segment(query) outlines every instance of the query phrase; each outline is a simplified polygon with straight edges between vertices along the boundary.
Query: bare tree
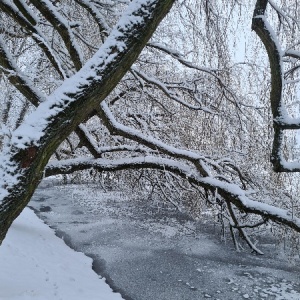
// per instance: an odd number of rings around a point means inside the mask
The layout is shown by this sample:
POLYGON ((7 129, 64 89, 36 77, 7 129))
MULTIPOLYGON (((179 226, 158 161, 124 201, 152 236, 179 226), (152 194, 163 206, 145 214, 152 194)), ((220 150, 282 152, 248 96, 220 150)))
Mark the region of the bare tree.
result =
MULTIPOLYGON (((249 163, 239 169, 245 160, 245 149, 252 154, 256 151, 252 141, 260 134, 253 127, 262 125, 251 121, 262 113, 257 104, 248 102, 259 95, 261 91, 246 97, 240 87, 241 67, 257 69, 254 63, 232 64, 229 54, 233 47, 228 36, 234 29, 230 23, 232 11, 242 9, 238 1, 177 1, 172 11, 157 28, 175 1, 167 0, 105 1, 70 0, 4 1, 0 3, 1 22, 0 51, 1 86, 10 96, 0 98, 3 103, 0 208, 0 242, 4 239, 10 225, 26 206, 42 177, 92 169, 101 172, 115 172, 121 170, 134 170, 136 181, 152 182, 152 192, 156 191, 176 207, 182 209, 178 199, 188 192, 199 201, 218 207, 222 218, 227 219, 237 250, 239 246, 234 234, 236 229, 253 251, 263 254, 249 238, 247 230, 273 221, 300 232, 299 211, 274 203, 252 175, 242 170, 251 168, 262 173, 262 158, 256 169, 249 163)), ((268 1, 257 1, 253 19, 253 27, 266 44, 271 62, 271 100, 272 112, 277 111, 274 89, 284 92, 278 84, 282 79, 282 72, 278 72, 278 49, 270 26, 266 26, 265 12, 268 1)), ((293 24, 298 20, 270 1, 272 10, 293 24)), ((277 133, 278 121, 275 113, 275 138, 273 154, 278 150, 277 133)), ((291 50, 280 57, 297 57, 297 52, 291 50)), ((278 131, 289 129, 283 119, 278 131)), ((244 16, 240 13, 239 20, 232 18, 233 22, 240 22, 244 16)), ((296 72, 296 62, 291 71, 296 72)))

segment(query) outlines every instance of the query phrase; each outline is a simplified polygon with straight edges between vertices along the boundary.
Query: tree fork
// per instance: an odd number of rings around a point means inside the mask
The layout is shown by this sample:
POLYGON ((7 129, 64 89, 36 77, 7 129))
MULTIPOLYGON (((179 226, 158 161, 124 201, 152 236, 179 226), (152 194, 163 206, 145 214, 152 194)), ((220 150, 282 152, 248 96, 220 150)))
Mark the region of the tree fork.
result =
POLYGON ((280 172, 285 171, 281 161, 281 150, 283 135, 283 130, 282 126, 278 122, 278 121, 282 115, 281 107, 282 103, 283 77, 282 72, 282 58, 279 47, 273 37, 264 20, 266 8, 267 8, 268 0, 257 0, 252 20, 252 28, 256 33, 264 45, 266 49, 268 55, 271 71, 271 90, 270 95, 271 107, 273 118, 274 139, 273 140, 272 152, 270 160, 273 165, 274 172, 280 172))

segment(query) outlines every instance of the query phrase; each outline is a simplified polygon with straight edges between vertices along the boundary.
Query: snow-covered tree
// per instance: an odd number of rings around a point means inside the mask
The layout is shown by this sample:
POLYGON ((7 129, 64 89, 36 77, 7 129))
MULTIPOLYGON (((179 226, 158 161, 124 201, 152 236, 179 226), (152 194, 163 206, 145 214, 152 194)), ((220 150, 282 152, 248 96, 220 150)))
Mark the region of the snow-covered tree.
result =
POLYGON ((130 3, 118 22, 111 31, 104 15, 116 5, 123 5, 124 1, 74 1, 44 1, 1 1, 1 37, 0 44, 2 73, 30 103, 37 108, 14 130, 4 129, 5 137, 1 160, 1 176, 0 241, 2 242, 9 227, 13 221, 27 204, 42 177, 46 165, 58 146, 76 129, 88 140, 84 128, 80 128, 80 124, 98 110, 100 104, 115 87, 134 62, 162 19, 171 7, 174 1, 166 0, 137 0, 130 3), (86 26, 94 27, 98 25, 100 31, 90 32, 92 40, 108 35, 103 44, 87 62, 82 51, 84 47, 93 49, 94 45, 87 44, 84 35, 86 26), (79 21, 83 13, 91 15, 83 26, 79 21), (41 82, 40 77, 45 71, 46 82, 41 82), (23 55, 29 49, 33 56, 23 55), (50 95, 44 95, 45 89, 50 89, 50 95), (73 5, 77 5, 78 9, 68 10, 73 5))
MULTIPOLYGON (((298 164, 283 163, 283 130, 299 129, 299 121, 288 117, 281 101, 287 98, 289 109, 294 116, 297 101, 298 41, 298 24, 297 7, 268 1, 250 1, 245 6, 236 1, 222 1, 120 0, 116 1, 98 0, 0 0, 0 19, 1 120, 2 126, 1 136, 0 243, 2 242, 10 225, 28 203, 43 176, 67 174, 90 169, 99 172, 131 171, 132 177, 123 179, 129 184, 133 179, 142 184, 151 184, 151 192, 157 192, 180 210, 183 205, 192 209, 201 201, 217 207, 222 217, 227 220, 237 247, 234 231, 238 232, 255 252, 262 253, 249 239, 247 230, 273 221, 300 232, 299 208, 285 206, 270 194, 271 188, 266 188, 267 181, 273 182, 272 173, 266 157, 271 129, 267 127, 270 105, 273 115, 275 136, 272 157, 276 171, 299 171, 298 164), (254 10, 252 26, 265 45, 271 64, 271 73, 266 63, 257 64, 266 57, 258 39, 244 49, 234 33, 246 30, 242 25, 245 19, 250 22, 254 10), (231 53, 240 52, 242 47, 246 53, 243 61, 238 63, 232 57, 231 53), (284 84, 291 85, 288 91, 284 90, 284 84), (271 84, 271 97, 266 91, 271 84), (279 23, 278 32, 273 31, 279 23), (284 64, 290 66, 285 71, 284 64)), ((255 37, 247 33, 245 41, 255 37)))

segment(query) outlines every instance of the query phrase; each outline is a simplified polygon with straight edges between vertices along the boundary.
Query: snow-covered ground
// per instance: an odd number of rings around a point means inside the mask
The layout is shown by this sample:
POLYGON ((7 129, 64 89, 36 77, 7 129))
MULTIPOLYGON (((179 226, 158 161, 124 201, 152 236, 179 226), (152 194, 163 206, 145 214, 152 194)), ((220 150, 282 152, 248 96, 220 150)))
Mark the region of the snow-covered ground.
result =
POLYGON ((122 299, 121 295, 113 292, 110 288, 92 269, 92 259, 87 257, 83 254, 70 249, 62 240, 55 236, 54 232, 37 217, 32 210, 26 208, 13 224, 8 233, 8 235, 0 248, 0 300, 25 300, 29 299, 42 300, 81 300, 85 299, 90 300, 113 300, 122 299))

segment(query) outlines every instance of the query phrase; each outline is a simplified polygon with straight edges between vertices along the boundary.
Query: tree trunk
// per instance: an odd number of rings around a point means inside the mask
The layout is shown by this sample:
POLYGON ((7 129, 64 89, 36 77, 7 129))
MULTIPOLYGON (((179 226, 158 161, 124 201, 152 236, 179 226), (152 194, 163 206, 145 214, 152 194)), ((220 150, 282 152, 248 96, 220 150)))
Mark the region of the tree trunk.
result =
MULTIPOLYGON (((51 99, 60 96, 60 100, 53 104, 48 104, 48 109, 54 112, 46 119, 47 123, 43 129, 38 128, 42 135, 36 140, 26 141, 21 144, 23 138, 21 134, 22 130, 17 130, 12 143, 3 154, 4 163, 2 167, 3 183, 0 189, 0 246, 8 230, 15 218, 19 215, 29 202, 42 177, 45 166, 56 149, 76 128, 106 97, 115 87, 131 66, 133 64, 162 19, 169 11, 175 0, 155 0, 147 1, 137 0, 130 4, 131 8, 121 19, 112 32, 115 36, 109 36, 107 40, 95 55, 97 65, 87 64, 77 74, 62 85, 57 91, 50 95, 51 99), (129 22, 130 15, 139 21, 129 22), (89 73, 96 75, 92 78, 85 75, 89 73), (76 89, 73 88, 77 84, 76 89)), ((44 114, 48 99, 37 108, 35 115, 44 114)), ((32 128, 27 125, 24 129, 32 128)))

